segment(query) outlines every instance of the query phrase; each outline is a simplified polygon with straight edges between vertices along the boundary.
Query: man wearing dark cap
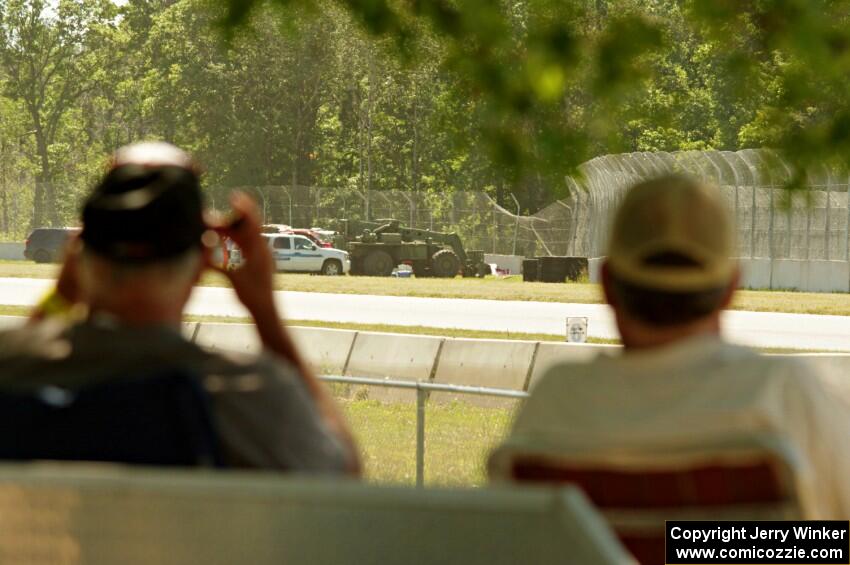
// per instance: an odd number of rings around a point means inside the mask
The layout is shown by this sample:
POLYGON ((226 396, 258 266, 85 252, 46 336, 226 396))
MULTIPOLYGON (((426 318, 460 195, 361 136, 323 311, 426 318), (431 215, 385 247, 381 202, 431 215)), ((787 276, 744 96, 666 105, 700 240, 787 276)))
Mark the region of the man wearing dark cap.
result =
POLYGON ((653 455, 657 459, 689 449, 693 455, 700 447, 732 445, 742 441, 779 441, 793 452, 795 482, 805 518, 850 518, 850 453, 842 446, 850 429, 850 410, 825 375, 816 374, 815 369, 785 358, 763 356, 750 349, 728 343, 721 336, 721 311, 729 305, 738 283, 734 223, 718 188, 673 175, 635 185, 626 195, 614 219, 602 274, 604 294, 613 310, 624 347, 622 355, 597 357, 591 364, 556 364, 543 375, 517 416, 510 438, 489 459, 492 478, 509 477, 511 459, 516 453, 552 455, 573 461, 592 460, 628 466, 635 456, 653 455))
POLYGON ((170 144, 144 143, 124 147, 115 154, 109 171, 84 204, 81 239, 69 252, 53 294, 42 303, 31 325, 0 335, 0 387, 51 385, 71 390, 132 374, 157 374, 170 369, 180 369, 199 378, 209 395, 225 463, 231 466, 325 473, 357 473, 359 462, 354 443, 334 403, 303 362, 282 324, 272 293, 273 260, 260 234, 261 222, 254 202, 244 194, 235 194, 231 200, 235 222, 212 228, 221 237, 229 237, 242 248, 243 262, 239 269, 224 272, 242 303, 252 316, 264 347, 262 355, 246 358, 206 352, 184 338, 180 331, 183 310, 202 271, 212 267, 209 250, 201 242, 211 234, 204 220, 197 168, 187 154, 170 144))

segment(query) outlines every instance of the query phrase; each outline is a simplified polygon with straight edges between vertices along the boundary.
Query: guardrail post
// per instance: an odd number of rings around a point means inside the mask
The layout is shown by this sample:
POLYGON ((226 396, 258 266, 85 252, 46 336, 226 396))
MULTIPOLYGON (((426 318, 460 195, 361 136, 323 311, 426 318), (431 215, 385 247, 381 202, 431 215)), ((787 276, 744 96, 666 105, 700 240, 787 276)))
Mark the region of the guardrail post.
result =
POLYGON ((524 399, 530 396, 526 392, 504 389, 499 389, 480 387, 475 387, 418 381, 414 382, 397 380, 357 377, 350 377, 335 375, 323 375, 318 377, 321 381, 395 388, 407 390, 416 390, 417 396, 416 407, 417 411, 416 418, 417 433, 416 444, 416 485, 418 489, 424 486, 425 448, 425 408, 429 391, 447 392, 508 398, 524 399))
POLYGON ((416 404, 417 414, 416 418, 417 426, 416 451, 416 485, 419 489, 424 486, 424 466, 425 444, 425 407, 427 391, 417 383, 417 399, 416 404))

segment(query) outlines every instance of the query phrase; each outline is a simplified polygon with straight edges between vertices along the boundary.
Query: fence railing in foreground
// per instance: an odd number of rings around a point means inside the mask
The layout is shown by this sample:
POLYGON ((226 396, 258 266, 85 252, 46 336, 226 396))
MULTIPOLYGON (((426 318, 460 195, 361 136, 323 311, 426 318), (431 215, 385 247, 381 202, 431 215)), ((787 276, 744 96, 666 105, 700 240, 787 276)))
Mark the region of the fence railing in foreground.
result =
POLYGON ((332 375, 321 375, 320 379, 326 382, 416 390, 416 424, 417 428, 416 445, 416 486, 421 488, 424 484, 425 441, 425 408, 427 392, 448 392, 462 394, 519 399, 529 397, 526 392, 492 388, 424 382, 420 381, 407 381, 387 379, 351 377, 332 375))

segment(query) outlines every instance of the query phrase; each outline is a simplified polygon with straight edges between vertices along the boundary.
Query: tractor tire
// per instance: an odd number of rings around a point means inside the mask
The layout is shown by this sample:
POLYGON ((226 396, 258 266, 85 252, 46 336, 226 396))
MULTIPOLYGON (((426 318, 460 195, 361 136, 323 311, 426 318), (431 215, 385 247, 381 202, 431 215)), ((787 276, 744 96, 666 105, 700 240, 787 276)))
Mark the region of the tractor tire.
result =
POLYGON ((51 257, 49 251, 42 249, 38 249, 33 255, 33 260, 37 263, 47 263, 51 261, 51 257))
POLYGON ((451 249, 443 249, 436 252, 432 257, 432 272, 434 276, 441 278, 454 278, 459 273, 461 266, 460 261, 456 254, 451 249))
POLYGON ((380 250, 374 250, 365 257, 363 261, 363 274, 367 276, 381 276, 385 277, 390 276, 395 265, 392 256, 387 252, 380 250))
POLYGON ((322 264, 321 274, 325 276, 337 276, 343 274, 343 269, 342 265, 340 261, 335 259, 328 259, 322 264))

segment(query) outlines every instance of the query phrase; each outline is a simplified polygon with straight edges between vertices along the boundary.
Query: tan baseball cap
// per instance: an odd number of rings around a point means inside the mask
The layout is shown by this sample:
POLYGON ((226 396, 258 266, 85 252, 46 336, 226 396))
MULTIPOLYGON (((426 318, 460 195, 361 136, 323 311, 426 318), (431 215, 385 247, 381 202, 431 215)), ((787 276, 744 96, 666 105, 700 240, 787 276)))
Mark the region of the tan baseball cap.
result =
POLYGON ((608 265, 613 275, 625 282, 651 289, 675 292, 685 292, 707 290, 728 285, 738 268, 734 256, 736 247, 733 220, 719 189, 683 176, 667 176, 640 183, 629 190, 616 213, 608 243, 608 265), (674 264, 657 259, 672 256, 685 259, 674 264))

